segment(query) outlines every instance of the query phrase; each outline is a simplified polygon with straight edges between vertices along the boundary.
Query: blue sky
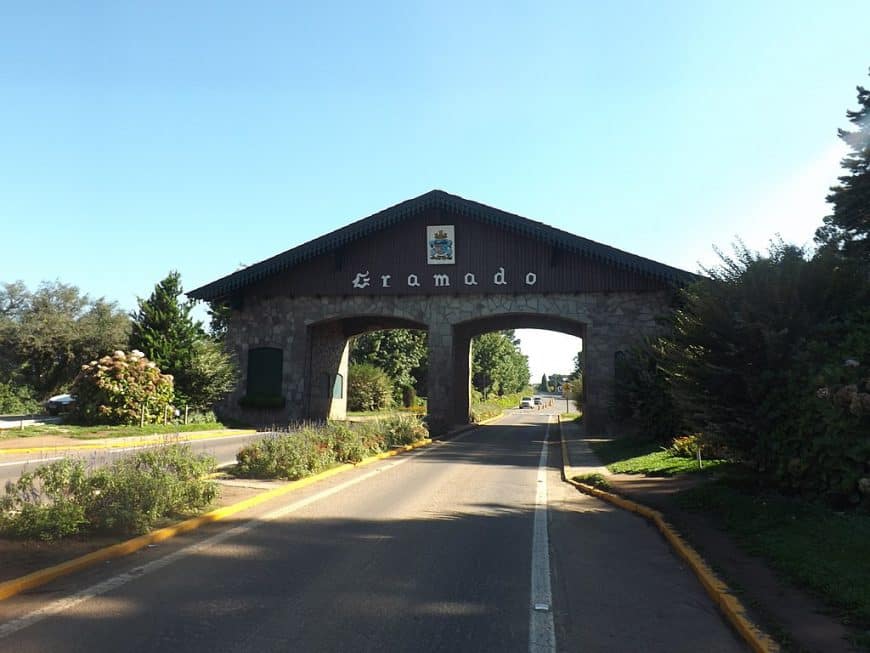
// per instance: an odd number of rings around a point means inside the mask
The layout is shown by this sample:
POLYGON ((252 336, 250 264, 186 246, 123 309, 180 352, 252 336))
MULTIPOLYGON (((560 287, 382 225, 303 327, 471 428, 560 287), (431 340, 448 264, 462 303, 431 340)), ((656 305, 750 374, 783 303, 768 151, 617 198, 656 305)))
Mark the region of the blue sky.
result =
POLYGON ((868 85, 870 3, 861 2, 439 2, 73 2, 0 3, 0 182, 0 282, 61 280, 132 309, 171 268, 179 270, 186 288, 195 287, 435 187, 691 271, 715 261, 712 244, 726 249, 737 234, 759 250, 778 232, 792 242, 808 243, 826 210, 824 195, 839 171, 838 127, 848 127, 844 111, 856 106, 855 85, 868 85))

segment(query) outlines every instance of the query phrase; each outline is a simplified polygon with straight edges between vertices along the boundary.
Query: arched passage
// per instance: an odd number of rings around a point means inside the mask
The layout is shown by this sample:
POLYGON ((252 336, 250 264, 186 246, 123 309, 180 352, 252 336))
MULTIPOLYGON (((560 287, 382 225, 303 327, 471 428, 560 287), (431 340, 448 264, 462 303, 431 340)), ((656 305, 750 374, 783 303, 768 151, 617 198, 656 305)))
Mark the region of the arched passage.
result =
MULTIPOLYGON (((549 314, 508 312, 463 321, 453 325, 453 349, 449 375, 452 379, 451 386, 455 391, 448 407, 447 418, 451 423, 468 423, 470 414, 471 378, 471 341, 476 336, 493 331, 511 329, 538 329, 562 332, 582 339, 586 339, 586 323, 549 314)), ((430 408, 431 412, 437 410, 438 406, 430 408)), ((430 375, 433 374, 430 361, 430 375)))
POLYGON ((354 315, 343 317, 334 317, 310 324, 307 329, 306 381, 305 414, 311 419, 345 419, 347 412, 347 390, 349 359, 349 340, 355 336, 371 331, 393 329, 410 329, 427 330, 426 324, 405 318, 385 315, 354 315))

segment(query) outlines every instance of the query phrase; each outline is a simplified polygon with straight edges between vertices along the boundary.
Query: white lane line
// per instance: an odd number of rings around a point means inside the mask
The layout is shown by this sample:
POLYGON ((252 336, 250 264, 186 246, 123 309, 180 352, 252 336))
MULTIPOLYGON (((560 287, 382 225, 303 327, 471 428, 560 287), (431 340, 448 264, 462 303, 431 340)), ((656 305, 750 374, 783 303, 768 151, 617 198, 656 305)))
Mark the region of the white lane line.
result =
POLYGON ((554 653, 556 649, 550 574, 549 547, 547 516, 547 502, 548 498, 547 479, 548 447, 550 424, 548 415, 546 432, 541 451, 537 475, 532 550, 530 611, 529 648, 530 653, 554 653))
POLYGON ((0 625, 0 640, 52 616, 73 608, 79 604, 119 588, 136 579, 159 570, 177 561, 234 537, 250 532, 264 524, 301 509, 382 473, 395 468, 451 442, 464 438, 464 433, 449 440, 434 442, 432 446, 412 452, 354 479, 277 509, 250 521, 124 573, 118 575, 64 598, 58 600, 16 619, 0 625))

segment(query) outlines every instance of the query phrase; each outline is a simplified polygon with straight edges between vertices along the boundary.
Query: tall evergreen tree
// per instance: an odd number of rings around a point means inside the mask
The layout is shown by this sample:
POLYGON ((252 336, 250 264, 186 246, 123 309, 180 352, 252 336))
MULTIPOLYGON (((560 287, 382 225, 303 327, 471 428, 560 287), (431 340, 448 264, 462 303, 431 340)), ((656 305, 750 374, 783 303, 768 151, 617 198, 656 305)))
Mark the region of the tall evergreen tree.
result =
POLYGON ((540 388, 540 392, 545 392, 543 393, 549 392, 549 384, 548 379, 546 374, 542 374, 541 380, 539 388, 540 388))
POLYGON ((836 249, 845 256, 865 264, 870 263, 870 90, 857 86, 859 107, 856 111, 846 111, 847 118, 857 127, 857 131, 838 130, 839 137, 848 145, 851 151, 840 164, 848 173, 839 177, 840 185, 832 187, 827 199, 833 205, 833 213, 824 218, 824 225, 817 230, 815 240, 824 249, 836 249))
POLYGON ((138 299, 139 310, 133 317, 132 331, 130 340, 131 348, 140 350, 165 373, 172 374, 175 380, 176 398, 188 403, 195 399, 191 394, 194 389, 192 375, 197 342, 206 337, 200 322, 194 321, 191 315, 194 303, 180 300, 183 291, 180 275, 177 271, 171 271, 168 276, 157 284, 148 299, 138 299))

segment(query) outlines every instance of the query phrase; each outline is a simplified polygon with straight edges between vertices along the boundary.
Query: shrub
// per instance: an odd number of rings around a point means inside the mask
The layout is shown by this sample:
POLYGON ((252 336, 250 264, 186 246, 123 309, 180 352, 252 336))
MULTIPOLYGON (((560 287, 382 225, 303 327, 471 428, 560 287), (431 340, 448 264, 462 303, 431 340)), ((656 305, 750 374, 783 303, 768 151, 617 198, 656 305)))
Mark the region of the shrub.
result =
POLYGON ((808 261, 801 250, 778 242, 765 258, 738 246, 735 260, 723 256, 723 266, 686 291, 683 306, 676 314, 674 334, 664 342, 664 364, 677 401, 689 427, 722 438, 734 455, 748 462, 781 489, 809 497, 823 497, 834 505, 869 505, 870 475, 870 416, 864 407, 870 393, 867 370, 870 359, 870 288, 865 272, 825 252, 808 261))
POLYGON ((31 414, 39 412, 41 405, 36 399, 31 389, 25 386, 17 385, 10 383, 4 383, 0 382, 0 414, 31 414))
POLYGON ((416 402, 417 398, 416 389, 410 385, 405 385, 402 390, 402 405, 406 408, 411 408, 416 406, 416 402))
POLYGON ((242 449, 237 455, 237 465, 236 472, 239 476, 262 478, 277 478, 289 480, 296 480, 317 472, 336 461, 334 453, 328 452, 327 438, 321 437, 311 428, 305 428, 297 432, 269 437, 242 449))
POLYGON ((348 408, 353 411, 374 411, 389 408, 392 404, 392 382, 388 375, 381 369, 371 364, 356 364, 349 367, 348 384, 348 408))
POLYGON ((731 457, 723 440, 704 433, 695 433, 674 438, 667 450, 674 455, 680 457, 693 459, 697 457, 700 450, 702 457, 706 459, 727 459, 731 457))
POLYGON ((12 537, 50 541, 77 534, 86 527, 85 508, 81 498, 88 496, 87 481, 84 464, 81 460, 64 459, 40 467, 33 471, 22 474, 16 482, 9 481, 6 485, 6 493, 0 500, 0 532, 12 537))
POLYGON ((162 420, 174 397, 172 376, 161 374, 160 370, 140 352, 135 350, 128 354, 119 350, 110 355, 84 365, 75 380, 71 391, 76 397, 73 420, 86 424, 135 424, 142 420, 146 423, 155 423, 162 420))
POLYGON ((616 359, 614 391, 611 412, 616 419, 629 422, 647 436, 660 441, 667 441, 681 430, 682 419, 673 397, 670 382, 661 366, 662 354, 654 341, 646 341, 640 345, 625 352, 616 359))
POLYGON ((395 414, 377 421, 378 431, 383 434, 387 448, 412 444, 426 438, 428 434, 426 427, 420 418, 414 415, 402 414, 395 414))
POLYGON ((199 511, 210 505, 217 495, 217 485, 204 477, 214 469, 214 461, 211 457, 194 455, 188 445, 172 445, 152 448, 121 459, 108 468, 97 469, 92 475, 89 482, 91 493, 86 508, 87 520, 91 531, 124 534, 145 533, 165 517, 175 517, 199 511))
POLYGON ((32 472, 23 474, 16 483, 7 482, 6 493, 0 500, 0 532, 8 536, 32 539, 52 540, 87 532, 115 533, 124 535, 146 532, 160 520, 199 511, 208 506, 218 494, 216 484, 204 478, 214 467, 214 460, 209 457, 194 455, 189 446, 171 445, 142 451, 88 474, 82 461, 65 459, 42 466, 32 472))
POLYGON ((237 455, 236 473, 240 476, 258 478, 277 478, 296 480, 320 471, 336 463, 356 463, 366 457, 396 446, 410 444, 426 437, 427 432, 420 419, 413 415, 396 415, 386 419, 349 426, 337 424, 330 424, 317 427, 305 426, 295 431, 269 437, 244 447, 237 455))

